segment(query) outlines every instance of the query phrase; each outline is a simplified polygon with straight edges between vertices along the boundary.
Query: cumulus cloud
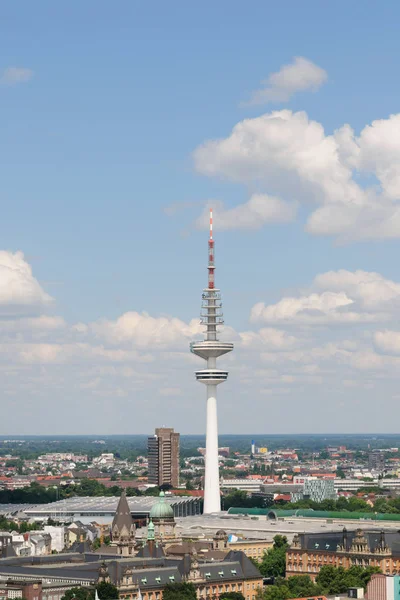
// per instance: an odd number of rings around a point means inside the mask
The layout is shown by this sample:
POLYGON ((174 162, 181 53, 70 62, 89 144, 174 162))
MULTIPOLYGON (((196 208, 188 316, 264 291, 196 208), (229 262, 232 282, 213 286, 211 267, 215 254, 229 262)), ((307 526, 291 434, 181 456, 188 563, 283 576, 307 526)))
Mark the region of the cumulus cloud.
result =
MULTIPOLYGON (((238 122, 226 138, 206 141, 194 151, 193 156, 197 171, 208 176, 217 176, 258 188, 261 197, 278 197, 281 202, 302 202, 310 212, 305 229, 313 235, 334 235, 345 241, 361 239, 376 239, 400 237, 400 114, 372 122, 357 137, 350 125, 344 125, 331 135, 326 134, 322 125, 308 117, 306 113, 281 110, 238 122), (359 172, 365 177, 364 185, 360 184, 359 172)), ((239 207, 224 209, 228 217, 231 210, 237 212, 243 210, 246 216, 250 213, 247 203, 239 207)))
MULTIPOLYGON (((233 208, 225 208, 222 203, 213 202, 214 219, 217 230, 244 229, 258 229, 268 223, 283 223, 293 221, 296 215, 297 207, 295 203, 291 203, 285 202, 278 198, 264 194, 253 194, 247 202, 233 208)), ((196 222, 197 227, 203 229, 207 229, 209 222, 209 214, 207 207, 196 222)))
POLYGON ((325 290, 295 297, 285 297, 275 304, 270 305, 260 302, 253 306, 251 313, 251 321, 271 323, 276 322, 311 324, 377 322, 389 319, 394 310, 400 310, 400 284, 385 278, 381 274, 373 272, 340 270, 326 272, 315 277, 312 287, 325 290))
POLYGON ((321 85, 327 81, 327 75, 326 71, 311 61, 303 57, 295 57, 292 63, 282 66, 280 70, 270 75, 267 80, 262 82, 264 87, 253 92, 251 99, 247 104, 254 105, 273 103, 287 102, 295 93, 308 90, 314 91, 318 90, 321 85))
POLYGON ((316 276, 314 283, 320 288, 336 291, 340 290, 344 290, 365 309, 381 309, 393 303, 398 304, 400 299, 400 284, 385 278, 381 274, 374 272, 368 272, 360 270, 353 272, 342 269, 338 271, 330 271, 316 276))
POLYGON ((364 315, 360 315, 351 311, 341 311, 342 307, 347 307, 353 304, 353 300, 344 293, 325 292, 321 294, 312 294, 308 296, 292 297, 286 297, 275 304, 266 306, 262 301, 253 306, 251 313, 251 322, 287 322, 294 321, 308 323, 323 323, 335 321, 346 322, 353 322, 362 320, 366 320, 364 315))
POLYGON ((30 81, 34 75, 34 71, 28 68, 11 66, 5 69, 0 77, 0 84, 6 86, 11 86, 30 81))
POLYGON ((257 181, 274 188, 278 188, 287 194, 296 192, 299 198, 309 199, 310 195, 316 201, 324 200, 331 202, 362 204, 364 200, 364 193, 352 179, 351 168, 340 162, 337 142, 333 136, 326 136, 320 123, 310 120, 304 111, 295 113, 289 110, 281 110, 252 119, 247 119, 239 123, 234 127, 230 136, 224 139, 208 141, 194 151, 195 166, 199 172, 212 176, 221 175, 231 180, 246 183, 257 181))
POLYGON ((29 313, 33 310, 35 311, 41 308, 47 307, 53 303, 52 297, 45 292, 33 275, 31 267, 25 259, 22 252, 18 252, 14 253, 6 251, 0 251, 0 314, 29 313))
POLYGON ((398 331, 384 330, 386 331, 381 331, 375 332, 374 337, 375 347, 376 345, 377 349, 384 353, 391 354, 400 354, 400 332, 398 331))
POLYGON ((258 332, 248 331, 239 333, 242 347, 247 348, 256 349, 261 347, 265 349, 269 347, 276 350, 286 349, 291 348, 298 343, 298 339, 284 331, 273 328, 261 328, 258 332))
POLYGON ((140 313, 132 311, 124 314, 114 321, 107 320, 103 320, 90 324, 91 331, 97 336, 114 344, 125 344, 129 343, 139 347, 146 347, 150 346, 159 347, 172 347, 193 339, 202 333, 203 329, 198 320, 195 319, 187 323, 179 319, 171 317, 153 317, 146 313, 140 313))

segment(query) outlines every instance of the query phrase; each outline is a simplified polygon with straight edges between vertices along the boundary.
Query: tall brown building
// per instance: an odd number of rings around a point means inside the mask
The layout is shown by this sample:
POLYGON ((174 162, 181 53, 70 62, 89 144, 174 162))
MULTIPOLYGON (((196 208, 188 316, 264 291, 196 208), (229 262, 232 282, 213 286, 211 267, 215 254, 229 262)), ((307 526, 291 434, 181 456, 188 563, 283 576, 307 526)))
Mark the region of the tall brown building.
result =
POLYGON ((156 428, 155 435, 148 438, 148 483, 160 486, 164 484, 168 484, 176 488, 179 484, 179 454, 180 434, 174 432, 174 428, 156 428))

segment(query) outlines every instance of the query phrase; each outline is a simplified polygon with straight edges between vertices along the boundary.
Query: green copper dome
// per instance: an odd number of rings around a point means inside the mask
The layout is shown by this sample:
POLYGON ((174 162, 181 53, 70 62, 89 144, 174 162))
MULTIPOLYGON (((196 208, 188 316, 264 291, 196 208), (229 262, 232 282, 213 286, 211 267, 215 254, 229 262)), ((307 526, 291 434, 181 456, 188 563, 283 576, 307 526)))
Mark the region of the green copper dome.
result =
POLYGON ((172 507, 166 502, 165 495, 163 491, 161 491, 159 496, 159 500, 152 508, 150 512, 150 518, 153 519, 166 519, 166 518, 170 519, 174 517, 174 513, 172 507))

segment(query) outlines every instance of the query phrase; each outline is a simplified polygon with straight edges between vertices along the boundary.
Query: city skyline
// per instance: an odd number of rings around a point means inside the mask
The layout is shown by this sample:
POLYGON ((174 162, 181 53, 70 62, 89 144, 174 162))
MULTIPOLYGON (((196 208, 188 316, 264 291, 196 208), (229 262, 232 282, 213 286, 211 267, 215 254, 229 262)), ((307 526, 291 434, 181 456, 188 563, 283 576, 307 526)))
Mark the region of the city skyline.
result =
POLYGON ((400 44, 396 29, 400 7, 390 0, 383 9, 369 0, 361 7, 340 1, 329 7, 312 0, 305 7, 287 3, 287 11, 258 1, 245 13, 240 2, 203 3, 201 7, 173 1, 172 8, 121 1, 119 12, 102 0, 75 7, 63 0, 55 7, 46 0, 39 6, 4 6, 0 26, 0 102, 4 122, 1 145, 3 210, 0 228, 0 361, 2 413, 0 435, 33 434, 147 434, 163 423, 182 433, 205 432, 204 390, 192 380, 200 360, 188 353, 188 343, 203 334, 198 317, 198 292, 204 273, 204 240, 209 208, 213 206, 218 238, 218 286, 224 291, 226 325, 220 339, 234 342, 235 352, 222 359, 230 375, 220 399, 220 433, 395 432, 399 402, 400 330, 399 215, 400 131, 399 84, 394 76, 400 44))

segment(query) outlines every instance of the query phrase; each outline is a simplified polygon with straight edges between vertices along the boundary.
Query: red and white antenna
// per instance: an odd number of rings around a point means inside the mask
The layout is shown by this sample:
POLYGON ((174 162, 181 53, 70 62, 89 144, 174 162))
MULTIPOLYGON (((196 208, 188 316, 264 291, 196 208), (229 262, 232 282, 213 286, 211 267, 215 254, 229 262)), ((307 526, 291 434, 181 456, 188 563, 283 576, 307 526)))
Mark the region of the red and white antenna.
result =
POLYGON ((214 261, 214 251, 213 228, 213 215, 212 210, 210 207, 209 233, 208 250, 209 248, 208 269, 208 289, 214 289, 214 268, 215 270, 214 261))

